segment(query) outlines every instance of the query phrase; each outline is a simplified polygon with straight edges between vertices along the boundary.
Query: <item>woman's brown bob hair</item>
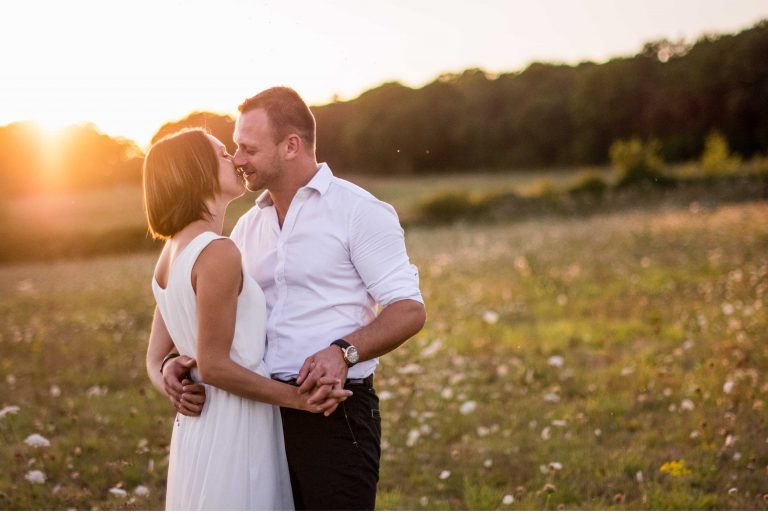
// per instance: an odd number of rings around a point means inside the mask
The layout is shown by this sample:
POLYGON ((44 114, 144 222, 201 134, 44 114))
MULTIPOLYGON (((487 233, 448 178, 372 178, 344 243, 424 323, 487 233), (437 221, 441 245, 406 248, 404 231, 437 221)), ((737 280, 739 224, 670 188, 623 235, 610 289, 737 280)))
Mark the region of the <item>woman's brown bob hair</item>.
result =
POLYGON ((205 131, 201 129, 186 129, 160 139, 152 146, 144 159, 143 174, 144 205, 150 232, 156 239, 168 239, 190 223, 201 219, 210 218, 211 214, 205 202, 219 192, 218 170, 219 164, 215 150, 205 131))

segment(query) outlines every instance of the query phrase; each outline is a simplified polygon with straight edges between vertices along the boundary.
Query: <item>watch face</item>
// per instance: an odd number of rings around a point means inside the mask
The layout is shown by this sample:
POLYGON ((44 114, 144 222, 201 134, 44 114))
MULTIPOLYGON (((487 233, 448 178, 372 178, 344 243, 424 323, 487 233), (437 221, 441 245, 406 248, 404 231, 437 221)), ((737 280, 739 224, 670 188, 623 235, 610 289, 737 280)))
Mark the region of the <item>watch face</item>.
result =
POLYGON ((352 364, 356 364, 357 363, 359 359, 359 355, 357 349, 353 346, 349 346, 346 350, 346 357, 348 361, 352 364))

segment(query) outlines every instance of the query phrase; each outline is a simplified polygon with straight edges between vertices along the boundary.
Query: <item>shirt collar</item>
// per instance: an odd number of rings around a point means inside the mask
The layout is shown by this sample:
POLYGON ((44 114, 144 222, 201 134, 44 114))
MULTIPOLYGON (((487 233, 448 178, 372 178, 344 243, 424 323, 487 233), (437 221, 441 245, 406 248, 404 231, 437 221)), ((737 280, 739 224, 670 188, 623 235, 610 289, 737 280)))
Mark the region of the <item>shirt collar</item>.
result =
MULTIPOLYGON (((321 163, 319 168, 311 179, 303 188, 310 188, 315 190, 322 196, 326 193, 334 176, 329 166, 325 163, 321 163)), ((262 209, 274 205, 268 190, 264 190, 256 200, 256 205, 262 209)))

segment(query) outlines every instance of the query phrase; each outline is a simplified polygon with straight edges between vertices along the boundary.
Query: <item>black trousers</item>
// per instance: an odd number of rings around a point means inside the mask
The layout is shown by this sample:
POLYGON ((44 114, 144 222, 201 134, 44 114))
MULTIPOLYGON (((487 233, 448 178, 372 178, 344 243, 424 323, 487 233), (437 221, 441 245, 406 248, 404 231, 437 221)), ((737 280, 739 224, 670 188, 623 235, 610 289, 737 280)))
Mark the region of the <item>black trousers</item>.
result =
POLYGON ((281 408, 284 435, 289 471, 296 510, 374 510, 380 462, 381 420, 379 410, 379 401, 372 387, 361 384, 344 386, 353 392, 353 396, 342 402, 331 416, 285 408, 281 408))

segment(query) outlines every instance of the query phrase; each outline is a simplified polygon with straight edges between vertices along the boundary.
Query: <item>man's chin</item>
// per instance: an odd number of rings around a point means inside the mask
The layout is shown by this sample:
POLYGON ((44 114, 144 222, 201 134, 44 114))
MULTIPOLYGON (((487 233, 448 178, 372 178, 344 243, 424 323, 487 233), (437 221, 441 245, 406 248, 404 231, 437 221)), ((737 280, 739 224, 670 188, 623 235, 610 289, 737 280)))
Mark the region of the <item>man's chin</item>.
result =
POLYGON ((244 182, 245 189, 250 192, 257 192, 263 189, 263 186, 255 182, 256 181, 251 182, 246 179, 244 182))
POLYGON ((255 174, 244 174, 241 176, 242 182, 247 191, 256 191, 257 184, 255 174))

